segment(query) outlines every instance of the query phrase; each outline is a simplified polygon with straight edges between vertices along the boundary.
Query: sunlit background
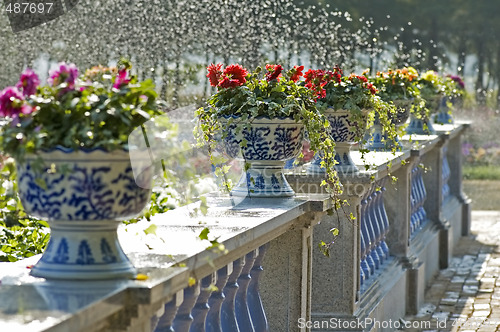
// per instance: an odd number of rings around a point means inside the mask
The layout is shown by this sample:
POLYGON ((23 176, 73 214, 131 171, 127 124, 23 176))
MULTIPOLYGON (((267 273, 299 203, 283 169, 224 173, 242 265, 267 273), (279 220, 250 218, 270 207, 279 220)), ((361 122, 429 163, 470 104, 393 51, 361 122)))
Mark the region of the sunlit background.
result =
MULTIPOLYGON (((465 190, 474 200, 473 209, 499 209, 500 195, 500 140, 499 135, 500 31, 500 1, 444 0, 310 0, 306 1, 275 0, 81 0, 71 11, 48 23, 13 34, 6 12, 0 13, 0 89, 16 83, 24 67, 32 67, 44 82, 49 72, 59 61, 73 62, 81 69, 99 64, 112 65, 124 56, 133 62, 132 73, 143 79, 150 78, 155 82, 159 96, 166 101, 173 126, 168 138, 173 151, 186 151, 186 144, 192 143, 193 113, 214 92, 206 76, 206 66, 211 63, 239 63, 250 69, 269 63, 279 63, 286 67, 303 64, 306 68, 330 68, 338 63, 346 73, 368 71, 374 75, 377 71, 412 66, 421 72, 431 69, 443 74, 461 75, 465 80, 467 92, 462 105, 453 115, 456 120, 474 120, 473 125, 463 145, 465 190)), ((213 182, 197 178, 195 182, 178 180, 189 178, 201 170, 210 173, 210 165, 192 155, 187 161, 194 169, 182 167, 171 174, 171 186, 157 195, 173 207, 202 192, 214 189, 213 182), (183 185, 176 189, 174 183, 183 185)), ((2 11, 6 4, 0 0, 2 11)))

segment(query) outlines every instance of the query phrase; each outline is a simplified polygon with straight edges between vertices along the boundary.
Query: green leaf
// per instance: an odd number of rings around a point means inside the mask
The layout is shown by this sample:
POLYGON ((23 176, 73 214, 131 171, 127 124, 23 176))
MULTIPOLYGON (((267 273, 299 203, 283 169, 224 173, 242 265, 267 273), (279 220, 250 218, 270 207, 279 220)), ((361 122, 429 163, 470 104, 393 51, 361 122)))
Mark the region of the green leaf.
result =
POLYGON ((210 232, 208 228, 204 228, 200 233, 198 237, 202 240, 208 240, 208 236, 209 232, 210 232))
POLYGON ((151 234, 156 235, 157 227, 155 224, 151 224, 149 227, 144 230, 144 233, 148 235, 151 234))

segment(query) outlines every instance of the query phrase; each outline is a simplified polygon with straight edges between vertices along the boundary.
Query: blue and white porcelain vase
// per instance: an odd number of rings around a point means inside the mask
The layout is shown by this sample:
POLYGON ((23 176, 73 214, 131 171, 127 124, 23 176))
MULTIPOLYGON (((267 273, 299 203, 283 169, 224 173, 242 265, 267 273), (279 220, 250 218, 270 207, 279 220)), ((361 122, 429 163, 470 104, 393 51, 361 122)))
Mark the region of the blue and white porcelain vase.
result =
MULTIPOLYGON (((352 146, 360 142, 363 138, 366 131, 369 110, 363 110, 359 116, 353 116, 349 110, 334 110, 330 108, 325 111, 325 115, 330 123, 329 132, 330 136, 335 140, 335 158, 337 162, 335 168, 339 174, 350 174, 359 172, 358 168, 353 161, 350 154, 352 146)), ((317 154, 307 169, 307 174, 325 174, 325 169, 321 167, 322 157, 317 154)))
POLYGON ((294 118, 274 118, 258 117, 242 128, 237 125, 238 118, 232 117, 221 119, 226 134, 224 140, 224 151, 230 158, 241 158, 249 166, 231 192, 232 195, 243 197, 289 197, 295 194, 283 173, 286 161, 295 158, 301 151, 304 134, 303 124, 295 122, 294 118), (241 144, 244 139, 246 144, 241 144))
POLYGON ((436 96, 426 99, 425 103, 425 107, 429 110, 430 115, 421 115, 417 117, 414 113, 411 113, 410 118, 410 123, 406 129, 406 133, 410 135, 414 134, 417 135, 435 135, 436 132, 432 125, 432 116, 438 112, 443 98, 441 95, 436 95, 436 96))
POLYGON ((410 116, 410 122, 406 129, 406 133, 410 135, 414 134, 417 135, 432 135, 436 134, 436 132, 432 125, 432 121, 428 118, 430 117, 424 116, 418 117, 412 113, 410 116))
POLYGON ((123 252, 117 237, 117 228, 121 221, 137 216, 150 200, 152 173, 149 159, 145 159, 144 167, 139 170, 138 158, 134 155, 135 163, 133 170, 128 152, 121 150, 109 152, 98 149, 87 151, 75 151, 62 148, 57 148, 51 151, 27 156, 23 163, 18 163, 17 169, 19 195, 25 211, 32 216, 49 221, 51 237, 47 247, 38 263, 33 266, 31 272, 32 276, 57 279, 101 279, 132 278, 136 276, 136 270, 123 252))
MULTIPOLYGON (((375 118, 373 127, 370 130, 369 136, 367 138, 367 143, 366 147, 370 150, 375 151, 388 151, 395 147, 399 150, 403 148, 399 140, 391 141, 383 131, 383 128, 377 116, 375 118)), ((393 123, 396 127, 400 127, 406 123, 410 115, 410 111, 412 104, 413 100, 411 98, 406 100, 395 100, 394 104, 396 108, 396 114, 390 116, 391 123, 393 123)))
POLYGON ((434 119, 434 123, 439 124, 453 124, 454 120, 452 116, 452 111, 453 101, 443 97, 440 104, 439 111, 435 114, 434 119))

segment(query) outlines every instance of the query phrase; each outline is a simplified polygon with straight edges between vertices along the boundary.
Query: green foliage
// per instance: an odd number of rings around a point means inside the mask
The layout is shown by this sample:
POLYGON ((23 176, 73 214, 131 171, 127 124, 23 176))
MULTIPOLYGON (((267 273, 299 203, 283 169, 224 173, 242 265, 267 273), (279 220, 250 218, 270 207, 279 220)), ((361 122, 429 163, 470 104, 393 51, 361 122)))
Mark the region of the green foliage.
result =
POLYGON ((0 261, 8 261, 12 262, 41 253, 45 248, 50 237, 49 233, 48 224, 44 221, 40 221, 27 215, 23 209, 17 194, 16 171, 13 159, 10 158, 0 157, 0 261))
POLYGON ((23 225, 20 226, 5 227, 4 223, 0 221, 0 261, 7 261, 12 262, 38 254, 42 253, 48 243, 50 236, 46 223, 27 219, 20 219, 17 221, 23 225))
POLYGON ((18 118, 8 119, 8 123, 0 129, 0 149, 17 160, 22 160, 26 153, 33 153, 59 146, 75 149, 82 148, 88 149, 97 148, 103 148, 109 151, 126 147, 128 138, 133 129, 147 121, 153 116, 161 114, 155 90, 155 86, 151 80, 139 82, 135 76, 127 77, 130 64, 124 62, 121 69, 98 66, 88 70, 73 83, 64 81, 38 87, 36 93, 19 102, 29 106, 33 111, 28 114, 19 114, 18 118))
MULTIPOLYGON (((218 91, 209 98, 207 107, 201 108, 196 112, 198 123, 194 133, 200 146, 208 147, 211 162, 216 168, 216 176, 224 176, 227 172, 226 160, 215 153, 219 141, 228 135, 225 127, 236 123, 237 131, 241 131, 252 123, 258 117, 264 116, 269 118, 286 117, 291 117, 298 123, 302 123, 307 132, 311 150, 322 155, 324 160, 323 165, 326 170, 326 177, 324 182, 325 190, 333 195, 342 192, 334 166, 335 144, 328 132, 329 123, 322 113, 316 106, 314 92, 296 81, 301 69, 295 68, 285 73, 277 79, 268 79, 276 67, 267 65, 268 72, 264 78, 262 74, 263 70, 259 67, 252 73, 248 74, 242 84, 238 86, 224 88, 219 85, 218 91)), ((223 181, 224 188, 229 190, 231 185, 228 181, 223 181)), ((245 146, 246 142, 242 140, 241 147, 245 146)))
POLYGON ((403 68, 394 70, 390 69, 385 72, 378 72, 374 77, 370 77, 369 80, 375 85, 378 90, 378 94, 384 101, 389 102, 399 100, 410 100, 418 96, 418 89, 416 89, 415 84, 418 77, 418 72, 412 67, 405 67, 403 68))
MULTIPOLYGON (((398 134, 399 134, 395 124, 392 120, 396 114, 396 107, 391 103, 385 101, 379 96, 376 87, 368 80, 367 71, 361 75, 351 74, 345 77, 342 71, 338 66, 332 71, 315 70, 310 77, 306 72, 306 86, 312 86, 312 88, 318 95, 317 108, 323 112, 330 110, 338 111, 345 110, 349 111, 350 122, 357 124, 357 128, 350 128, 355 131, 357 142, 362 142, 365 131, 372 126, 374 120, 379 122, 390 143, 389 146, 393 146, 395 151, 397 144, 395 144, 398 134)), ((362 149, 363 157, 366 150, 362 149)))
POLYGON ((463 178, 470 180, 500 180, 500 168, 496 165, 465 165, 463 169, 463 178))

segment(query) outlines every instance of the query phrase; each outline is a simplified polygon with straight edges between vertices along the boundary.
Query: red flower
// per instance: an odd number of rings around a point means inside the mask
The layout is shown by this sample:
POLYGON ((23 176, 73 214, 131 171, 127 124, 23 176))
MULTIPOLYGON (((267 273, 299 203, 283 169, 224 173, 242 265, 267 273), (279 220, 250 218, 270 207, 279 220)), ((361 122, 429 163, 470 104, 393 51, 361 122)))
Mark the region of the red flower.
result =
POLYGON ((238 64, 231 64, 233 65, 229 65, 224 69, 223 74, 223 79, 228 78, 231 80, 234 80, 238 82, 238 86, 240 86, 246 83, 246 77, 248 74, 247 70, 240 65, 238 64))
POLYGON ((339 83, 341 82, 341 78, 343 74, 343 72, 341 68, 337 65, 334 68, 334 70, 333 75, 336 82, 339 83))
POLYGON ((267 81, 269 82, 276 79, 280 76, 282 71, 283 71, 283 67, 280 65, 272 65, 268 64, 267 63, 266 68, 268 71, 265 76, 267 81))
POLYGON ((370 83, 367 86, 367 87, 370 91, 372 95, 375 95, 378 91, 374 85, 370 83))
POLYGON ((208 72, 209 73, 205 76, 209 78, 211 87, 212 86, 218 86, 221 75, 222 77, 222 72, 221 67, 222 69, 222 64, 220 63, 216 65, 212 63, 212 64, 207 67, 208 72))
POLYGON ((303 74, 302 72, 304 68, 304 66, 295 66, 293 67, 295 68, 291 69, 292 74, 290 78, 293 82, 297 82, 303 74))
POLYGON ((318 98, 324 98, 326 95, 326 91, 324 90, 324 86, 333 80, 337 80, 338 73, 336 72, 321 70, 313 70, 309 69, 304 75, 306 84, 304 85, 308 88, 312 90, 316 93, 318 98))
POLYGON ((362 75, 361 76, 357 76, 358 79, 365 83, 369 81, 368 80, 367 77, 366 77, 362 75))
POLYGON ((242 85, 239 80, 234 79, 230 79, 230 78, 226 76, 220 82, 218 86, 221 88, 233 88, 242 85))

